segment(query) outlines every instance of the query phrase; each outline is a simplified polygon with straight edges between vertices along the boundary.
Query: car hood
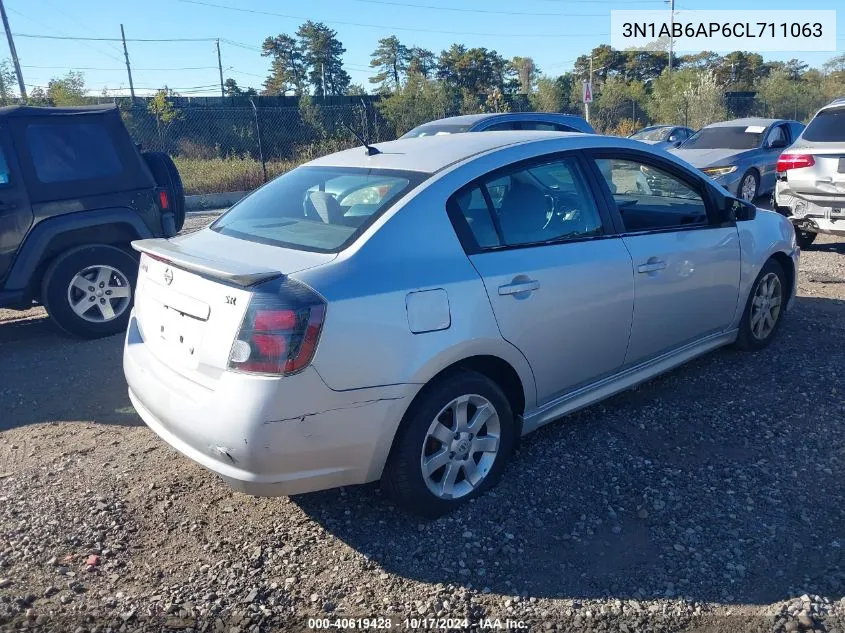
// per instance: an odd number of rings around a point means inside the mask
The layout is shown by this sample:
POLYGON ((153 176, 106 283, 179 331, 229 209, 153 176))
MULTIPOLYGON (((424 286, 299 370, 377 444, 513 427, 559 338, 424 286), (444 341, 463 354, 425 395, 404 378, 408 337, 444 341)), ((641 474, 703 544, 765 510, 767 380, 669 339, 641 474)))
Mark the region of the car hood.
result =
POLYGON ((670 152, 689 163, 695 167, 700 169, 713 166, 720 166, 732 164, 754 150, 716 149, 686 149, 682 147, 670 149, 670 152))

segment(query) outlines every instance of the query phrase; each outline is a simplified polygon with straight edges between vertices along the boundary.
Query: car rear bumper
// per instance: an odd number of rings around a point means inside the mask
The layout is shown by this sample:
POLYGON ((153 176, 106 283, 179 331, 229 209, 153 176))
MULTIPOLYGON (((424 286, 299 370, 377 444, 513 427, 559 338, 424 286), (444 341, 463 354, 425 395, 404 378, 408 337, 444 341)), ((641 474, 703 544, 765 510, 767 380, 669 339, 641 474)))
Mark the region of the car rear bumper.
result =
POLYGON ((372 481, 380 477, 393 437, 413 391, 413 386, 404 385, 340 392, 329 389, 314 368, 283 378, 254 376, 233 372, 222 372, 213 390, 185 378, 157 358, 143 342, 133 315, 127 333, 123 363, 131 401, 139 415, 152 430, 179 452, 220 476, 232 488, 257 496, 289 495, 372 481))
POLYGON ((776 186, 775 193, 775 203, 777 210, 787 216, 796 228, 818 233, 845 236, 845 196, 834 196, 822 197, 823 203, 818 200, 811 200, 804 196, 791 190, 787 182, 779 181, 776 186))

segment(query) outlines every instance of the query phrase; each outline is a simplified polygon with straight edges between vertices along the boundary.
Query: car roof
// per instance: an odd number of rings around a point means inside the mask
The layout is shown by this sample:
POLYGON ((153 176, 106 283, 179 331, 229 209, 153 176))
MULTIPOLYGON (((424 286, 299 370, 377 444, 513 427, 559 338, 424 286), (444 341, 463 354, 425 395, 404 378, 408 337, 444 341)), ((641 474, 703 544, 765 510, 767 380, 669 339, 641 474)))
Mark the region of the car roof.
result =
POLYGON ((779 119, 752 117, 751 117, 718 122, 705 126, 706 128, 721 127, 757 126, 768 127, 776 123, 792 122, 784 119, 779 119))
POLYGON ((840 107, 845 106, 845 96, 835 99, 826 105, 821 108, 821 110, 834 107, 840 107))
POLYGON ((561 150, 588 147, 622 147, 642 149, 642 144, 635 140, 581 133, 545 131, 499 131, 474 134, 458 134, 411 138, 373 144, 381 153, 369 156, 362 146, 328 155, 309 162, 305 166, 336 167, 351 167, 377 169, 389 169, 429 173, 434 173, 461 161, 486 152, 510 146, 529 143, 542 143, 556 140, 564 146, 561 150))
POLYGON ((29 117, 83 115, 92 114, 101 114, 116 111, 118 107, 114 104, 101 104, 97 105, 74 106, 60 107, 45 107, 18 105, 0 107, 0 117, 29 117))
POLYGON ((537 112, 514 112, 510 113, 485 113, 453 116, 435 120, 422 124, 417 127, 446 124, 453 125, 467 125, 471 126, 477 123, 494 119, 509 120, 509 119, 520 120, 528 119, 554 121, 561 121, 584 118, 576 115, 559 113, 537 112))

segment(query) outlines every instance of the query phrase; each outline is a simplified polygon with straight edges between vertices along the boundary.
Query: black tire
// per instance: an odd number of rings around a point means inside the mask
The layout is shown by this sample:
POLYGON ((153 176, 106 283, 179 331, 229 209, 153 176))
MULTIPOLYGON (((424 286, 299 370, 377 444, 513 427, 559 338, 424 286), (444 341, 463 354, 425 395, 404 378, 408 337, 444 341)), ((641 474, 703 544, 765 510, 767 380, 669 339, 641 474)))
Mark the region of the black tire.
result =
POLYGON ((783 320, 787 303, 791 290, 787 283, 787 279, 782 266, 773 259, 769 259, 764 266, 752 286, 741 321, 736 346, 741 349, 748 351, 756 351, 767 347, 775 337, 783 320), (762 338, 756 335, 753 331, 752 316, 754 300, 762 281, 771 275, 775 275, 780 285, 780 308, 775 319, 774 327, 762 338))
MULTIPOLYGON (((461 371, 446 376, 426 386, 407 413, 398 430, 382 478, 382 484, 398 505, 416 514, 433 518, 446 513, 483 493, 497 483, 513 450, 516 437, 516 426, 510 404, 499 386, 487 377, 472 371, 461 371), (424 447, 431 440, 427 438, 429 428, 435 419, 443 419, 443 415, 438 416, 450 402, 464 395, 477 395, 487 400, 493 407, 498 416, 499 428, 498 450, 484 476, 470 492, 456 498, 446 499, 439 497, 429 489, 422 471, 422 459, 424 447)), ((486 431, 487 427, 483 425, 477 429, 486 431)), ((441 450, 448 450, 444 444, 441 450)), ((465 471, 460 470, 459 478, 465 471)))
POLYGON ((739 197, 744 199, 742 195, 745 183, 749 178, 753 179, 754 185, 754 194, 752 198, 747 201, 752 202, 759 194, 760 178, 757 172, 753 168, 744 174, 739 184, 737 193, 739 197))
POLYGON ((133 302, 138 270, 138 260, 128 252, 117 247, 108 245, 86 245, 71 249, 59 255, 48 267, 42 281, 41 298, 46 311, 57 326, 69 334, 84 338, 97 338, 112 335, 126 330, 133 302), (102 288, 97 280, 98 270, 91 269, 83 277, 92 279, 90 288, 95 288, 93 292, 75 286, 71 289, 71 283, 78 274, 94 267, 108 267, 115 271, 102 288), (73 310, 72 300, 87 301, 93 297, 92 308, 82 317, 73 310), (114 318, 106 318, 104 310, 96 305, 106 302, 114 314, 114 318), (109 295, 125 292, 128 296, 114 297, 109 295), (128 291, 119 290, 126 286, 128 291))
POLYGON ((796 241, 799 247, 803 249, 807 248, 813 244, 817 237, 817 233, 803 230, 797 228, 795 229, 796 237, 796 241))
POLYGON ((143 156, 158 186, 164 187, 168 190, 171 206, 174 216, 176 231, 180 231, 184 225, 185 219, 185 198, 183 185, 177 168, 170 156, 162 152, 143 152, 143 156))

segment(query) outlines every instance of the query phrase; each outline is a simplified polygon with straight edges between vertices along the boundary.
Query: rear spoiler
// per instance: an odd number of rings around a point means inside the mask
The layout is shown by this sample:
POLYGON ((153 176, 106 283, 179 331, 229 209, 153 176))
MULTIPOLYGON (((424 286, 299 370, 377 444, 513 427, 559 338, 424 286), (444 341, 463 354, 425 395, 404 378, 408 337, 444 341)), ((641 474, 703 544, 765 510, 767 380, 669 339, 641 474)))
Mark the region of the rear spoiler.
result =
POLYGON ((249 287, 261 282, 284 276, 280 271, 253 265, 219 259, 212 260, 187 253, 181 249, 179 245, 163 238, 136 240, 130 244, 134 250, 178 267, 203 276, 221 280, 238 286, 249 287))

